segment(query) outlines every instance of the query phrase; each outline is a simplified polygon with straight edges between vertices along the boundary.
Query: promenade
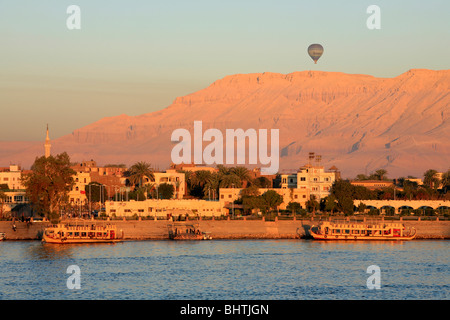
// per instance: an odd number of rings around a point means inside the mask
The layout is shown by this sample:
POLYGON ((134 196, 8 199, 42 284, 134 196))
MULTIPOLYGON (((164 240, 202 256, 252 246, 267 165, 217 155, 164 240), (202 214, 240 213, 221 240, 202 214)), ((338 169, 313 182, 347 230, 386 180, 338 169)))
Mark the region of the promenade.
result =
MULTIPOLYGON (((213 239, 295 239, 307 237, 310 226, 321 222, 318 220, 282 220, 274 221, 252 220, 194 220, 192 221, 181 222, 187 224, 198 223, 201 231, 210 232, 213 239)), ((85 225, 114 223, 120 235, 123 230, 125 240, 163 240, 168 239, 168 231, 167 224, 170 222, 166 220, 130 220, 126 221, 122 220, 104 221, 106 220, 85 220, 85 225)), ((404 220, 405 227, 414 227, 417 231, 417 235, 416 239, 450 239, 450 221, 423 220, 419 221, 404 220)), ((16 231, 13 231, 11 221, 0 221, 0 232, 6 233, 7 240, 39 240, 45 227, 50 224, 47 222, 38 222, 28 225, 24 222, 16 222, 16 231)), ((390 223, 387 219, 385 223, 390 223)))

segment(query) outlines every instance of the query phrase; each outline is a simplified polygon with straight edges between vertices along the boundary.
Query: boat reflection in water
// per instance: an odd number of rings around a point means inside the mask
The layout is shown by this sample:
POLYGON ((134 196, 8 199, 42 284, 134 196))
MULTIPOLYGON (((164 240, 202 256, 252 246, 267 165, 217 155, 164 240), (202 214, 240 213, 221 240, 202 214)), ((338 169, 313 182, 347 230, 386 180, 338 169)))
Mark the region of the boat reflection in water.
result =
POLYGON ((416 231, 414 228, 410 229, 406 229, 402 223, 379 223, 375 224, 365 223, 334 223, 326 221, 317 226, 311 226, 310 232, 313 238, 319 240, 403 240, 410 240, 414 239, 416 235, 416 231), (314 228, 317 231, 313 231, 314 228))
POLYGON ((101 225, 97 225, 93 224, 89 225, 80 225, 58 224, 45 228, 42 241, 48 243, 64 244, 69 243, 106 243, 123 241, 123 231, 120 236, 118 235, 116 226, 111 224, 101 225))

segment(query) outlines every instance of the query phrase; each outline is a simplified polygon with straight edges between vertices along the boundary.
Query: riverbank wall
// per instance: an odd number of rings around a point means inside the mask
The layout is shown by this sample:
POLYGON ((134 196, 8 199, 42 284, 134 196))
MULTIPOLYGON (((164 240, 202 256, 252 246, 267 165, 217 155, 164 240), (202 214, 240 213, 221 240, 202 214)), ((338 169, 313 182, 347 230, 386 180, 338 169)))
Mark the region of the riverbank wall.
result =
MULTIPOLYGON (((202 220, 182 222, 187 224, 198 223, 201 231, 209 232, 214 239, 296 239, 309 237, 309 230, 312 225, 317 225, 320 221, 302 220, 282 220, 274 221, 252 220, 202 220)), ((168 220, 130 220, 126 221, 120 220, 111 221, 87 220, 79 224, 91 225, 94 224, 100 225, 108 223, 114 223, 117 227, 119 235, 123 232, 124 240, 164 240, 168 239, 168 220)), ((24 222, 15 222, 16 230, 13 230, 11 221, 0 221, 0 232, 6 233, 6 240, 38 240, 41 238, 43 231, 49 224, 48 222, 35 222, 31 224, 24 222)), ((450 239, 450 221, 403 221, 404 225, 408 228, 414 227, 417 231, 416 239, 450 239)))

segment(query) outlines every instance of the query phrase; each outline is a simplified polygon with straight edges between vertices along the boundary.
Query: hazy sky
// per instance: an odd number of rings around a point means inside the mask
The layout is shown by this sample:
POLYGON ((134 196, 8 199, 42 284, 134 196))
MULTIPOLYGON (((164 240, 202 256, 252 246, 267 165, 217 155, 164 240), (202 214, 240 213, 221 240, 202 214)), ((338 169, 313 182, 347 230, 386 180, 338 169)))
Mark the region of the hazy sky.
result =
POLYGON ((216 80, 235 73, 271 72, 288 73, 305 70, 318 70, 368 74, 380 77, 394 77, 412 68, 449 69, 450 51, 450 0, 373 1, 357 0, 338 1, 334 0, 309 1, 293 0, 198 0, 160 1, 140 0, 126 1, 0 0, 0 141, 41 140, 45 139, 45 126, 49 122, 52 140, 105 117, 123 114, 138 115, 168 107, 176 97, 200 90, 216 80), (69 30, 66 25, 68 5, 77 4, 81 10, 81 30, 69 30), (367 7, 374 4, 381 8, 381 30, 369 30, 365 23, 371 14, 366 13, 367 7), (321 43, 326 51, 316 66, 305 51, 311 43, 321 43))

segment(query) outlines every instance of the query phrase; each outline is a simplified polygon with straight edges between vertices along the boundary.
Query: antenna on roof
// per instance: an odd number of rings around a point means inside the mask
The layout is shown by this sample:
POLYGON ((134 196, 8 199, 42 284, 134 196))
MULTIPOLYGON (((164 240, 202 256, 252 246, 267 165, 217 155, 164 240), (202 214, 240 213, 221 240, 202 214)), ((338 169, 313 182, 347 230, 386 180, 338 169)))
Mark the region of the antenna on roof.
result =
POLYGON ((318 166, 320 166, 322 156, 321 155, 317 155, 315 158, 315 160, 318 166))
POLYGON ((308 162, 310 166, 313 159, 314 161, 315 156, 315 153, 313 152, 309 152, 309 162, 308 162))

